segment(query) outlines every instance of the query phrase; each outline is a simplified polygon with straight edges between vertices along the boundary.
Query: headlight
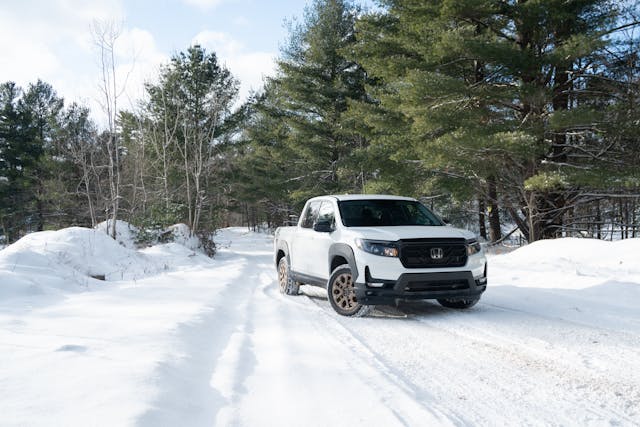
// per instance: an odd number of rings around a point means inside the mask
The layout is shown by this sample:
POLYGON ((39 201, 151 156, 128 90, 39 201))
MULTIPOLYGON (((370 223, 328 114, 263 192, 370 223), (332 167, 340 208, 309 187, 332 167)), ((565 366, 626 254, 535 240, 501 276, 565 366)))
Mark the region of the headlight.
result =
POLYGON ((480 243, 475 240, 471 240, 466 242, 467 248, 467 252, 468 256, 470 256, 478 253, 481 251, 481 247, 480 243))
POLYGON ((398 257, 399 251, 397 244, 393 242, 379 241, 368 240, 362 239, 356 239, 355 242, 357 247, 362 250, 369 253, 380 256, 391 257, 398 257))

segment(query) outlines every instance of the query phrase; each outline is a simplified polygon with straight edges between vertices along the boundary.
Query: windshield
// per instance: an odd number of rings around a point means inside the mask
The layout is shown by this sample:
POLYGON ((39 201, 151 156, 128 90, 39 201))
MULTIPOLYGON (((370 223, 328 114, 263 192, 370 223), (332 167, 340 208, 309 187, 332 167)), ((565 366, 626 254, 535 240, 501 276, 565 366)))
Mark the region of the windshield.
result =
POLYGON ((424 206, 417 201, 403 200, 352 200, 350 201, 341 201, 338 203, 343 225, 347 227, 388 226, 440 226, 445 224, 424 206))

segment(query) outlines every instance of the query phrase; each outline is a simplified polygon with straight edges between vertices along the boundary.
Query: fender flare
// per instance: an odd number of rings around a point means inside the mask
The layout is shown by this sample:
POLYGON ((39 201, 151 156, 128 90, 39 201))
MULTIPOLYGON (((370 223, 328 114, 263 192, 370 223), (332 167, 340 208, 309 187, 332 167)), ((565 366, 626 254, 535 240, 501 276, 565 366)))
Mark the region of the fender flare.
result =
POLYGON ((334 243, 329 249, 328 259, 328 263, 329 273, 333 272, 331 267, 333 260, 335 257, 339 256, 345 259, 349 265, 351 269, 353 283, 357 280, 358 276, 358 271, 354 253, 352 248, 348 245, 343 243, 334 243))

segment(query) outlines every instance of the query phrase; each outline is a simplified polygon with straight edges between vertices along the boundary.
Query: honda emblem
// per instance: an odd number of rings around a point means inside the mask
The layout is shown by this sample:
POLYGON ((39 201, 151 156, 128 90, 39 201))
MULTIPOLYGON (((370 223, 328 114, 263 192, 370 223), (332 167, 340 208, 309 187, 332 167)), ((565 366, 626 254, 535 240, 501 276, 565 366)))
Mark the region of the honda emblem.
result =
POLYGON ((444 255, 444 252, 442 248, 436 247, 435 248, 431 248, 430 253, 431 259, 438 260, 443 259, 444 255))

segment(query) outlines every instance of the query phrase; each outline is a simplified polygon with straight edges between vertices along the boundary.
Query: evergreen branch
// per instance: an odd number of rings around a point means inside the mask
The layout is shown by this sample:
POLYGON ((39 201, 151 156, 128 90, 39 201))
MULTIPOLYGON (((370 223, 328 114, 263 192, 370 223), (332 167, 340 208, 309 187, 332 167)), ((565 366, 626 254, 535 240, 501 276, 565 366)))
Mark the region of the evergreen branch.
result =
POLYGON ((590 166, 581 166, 564 162, 557 162, 546 159, 543 159, 540 164, 547 165, 566 167, 570 167, 575 169, 586 170, 590 170, 594 169, 590 166))
POLYGON ((462 21, 467 23, 472 24, 480 25, 487 29, 488 29, 498 36, 510 41, 514 43, 518 43, 516 38, 507 34, 500 30, 495 28, 488 24, 478 19, 474 18, 462 18, 462 21))

